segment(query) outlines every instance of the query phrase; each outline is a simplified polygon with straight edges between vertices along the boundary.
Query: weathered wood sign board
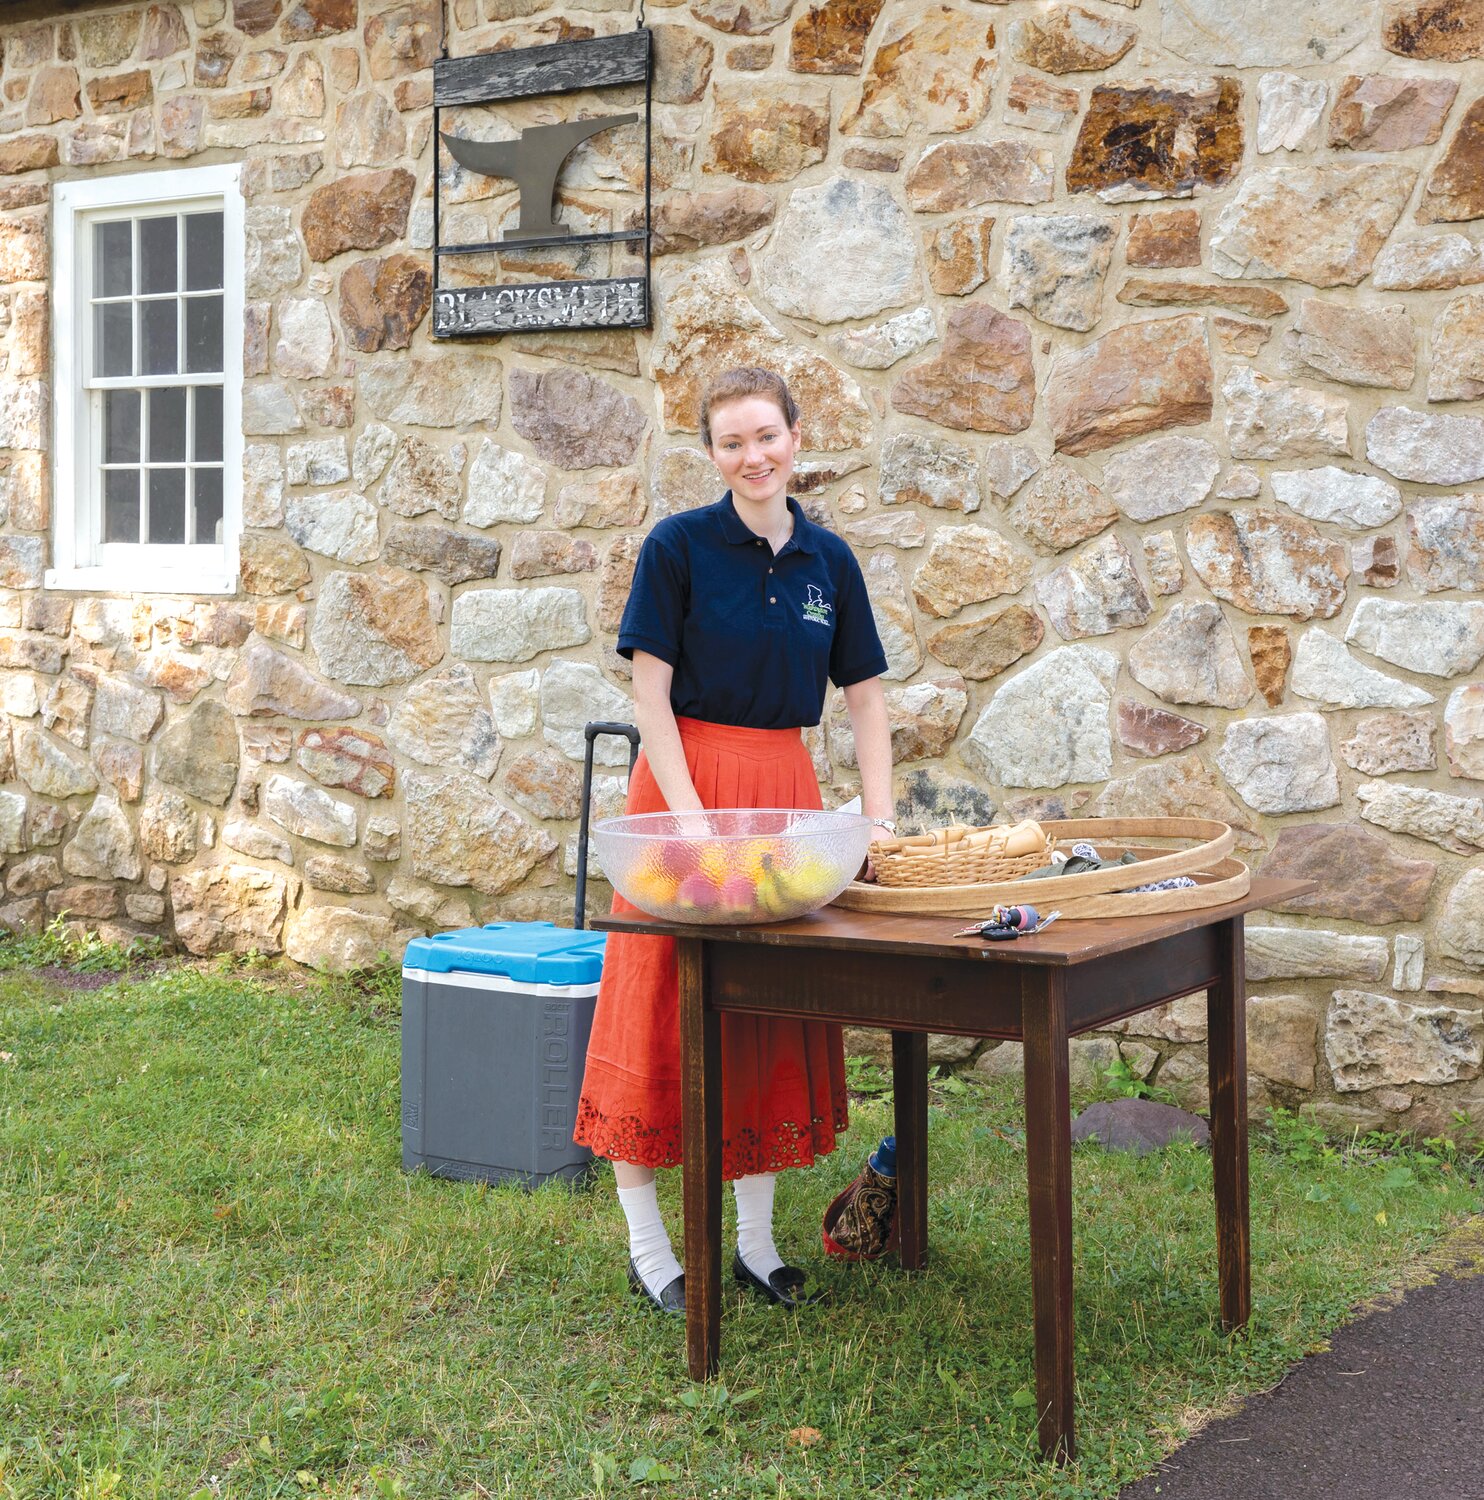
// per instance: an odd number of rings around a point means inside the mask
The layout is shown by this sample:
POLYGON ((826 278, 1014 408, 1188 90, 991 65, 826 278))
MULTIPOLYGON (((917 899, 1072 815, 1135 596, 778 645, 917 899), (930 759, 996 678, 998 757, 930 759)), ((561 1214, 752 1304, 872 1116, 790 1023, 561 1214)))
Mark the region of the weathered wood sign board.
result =
POLYGON ((650 325, 651 109, 652 44, 649 30, 470 57, 441 59, 434 63, 434 146, 440 168, 446 155, 471 173, 511 179, 519 190, 519 223, 499 240, 448 244, 443 241, 441 170, 435 173, 433 334, 442 338, 500 334, 534 329, 646 327, 650 325), (476 141, 441 131, 442 109, 637 84, 645 85, 644 215, 642 228, 578 234, 557 223, 552 205, 564 162, 581 141, 638 120, 635 112, 525 128, 515 140, 476 141), (575 247, 625 242, 643 244, 643 275, 454 287, 443 285, 442 264, 447 257, 475 254, 507 254, 534 248, 575 247))

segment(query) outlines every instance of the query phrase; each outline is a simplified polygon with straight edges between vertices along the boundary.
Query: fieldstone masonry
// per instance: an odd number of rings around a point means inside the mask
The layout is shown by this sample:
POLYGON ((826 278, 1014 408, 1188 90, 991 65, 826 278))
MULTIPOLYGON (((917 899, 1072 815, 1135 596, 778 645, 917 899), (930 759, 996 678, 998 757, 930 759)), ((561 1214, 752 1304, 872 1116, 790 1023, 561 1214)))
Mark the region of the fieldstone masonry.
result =
MULTIPOLYGON (((656 322, 652 332, 542 333, 448 347, 429 338, 433 58, 626 30, 632 15, 603 0, 155 0, 58 7, 22 0, 0 24, 0 924, 31 928, 62 911, 115 937, 148 930, 197 955, 254 950, 332 969, 368 963, 428 929, 567 911, 584 721, 631 715, 627 668, 612 649, 639 542, 653 521, 715 498, 715 472, 694 446, 699 392, 714 370, 753 361, 785 372, 805 407, 799 489, 813 515, 857 546, 892 665, 888 702, 905 820, 1190 812, 1225 818, 1261 869, 1316 879, 1316 893, 1250 925, 1252 1094, 1339 1120, 1435 1131, 1459 1108, 1484 1118, 1484 688, 1484 264, 1484 8, 1474 0, 889 0, 648 0, 656 41, 656 322), (47 301, 55 182, 222 160, 243 163, 247 243, 242 584, 236 598, 48 592, 52 346, 79 314, 47 301)), ((1115 1056, 1192 1101, 1202 1095, 1204 1012, 1196 996, 1080 1047, 1087 1082, 1115 1056)), ((590 230, 630 223, 643 152, 637 128, 588 143, 572 156, 558 210, 590 230)), ((444 166, 453 235, 493 239, 515 211, 510 185, 444 166)), ((838 696, 807 742, 833 802, 853 793, 854 743, 838 696)), ((621 274, 627 252, 600 247, 537 256, 540 277, 621 274)), ((598 802, 619 805, 626 747, 603 744, 598 802)))

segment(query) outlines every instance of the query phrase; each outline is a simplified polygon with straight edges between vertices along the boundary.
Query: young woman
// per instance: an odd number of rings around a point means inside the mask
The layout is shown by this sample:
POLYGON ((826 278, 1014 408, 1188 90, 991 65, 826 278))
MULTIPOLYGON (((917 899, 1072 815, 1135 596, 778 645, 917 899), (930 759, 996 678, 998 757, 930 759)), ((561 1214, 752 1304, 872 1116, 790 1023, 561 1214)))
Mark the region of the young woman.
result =
MULTIPOLYGON (((702 398, 701 440, 729 488, 716 504, 661 520, 643 544, 617 647, 633 664, 634 698, 643 747, 630 782, 629 813, 732 807, 821 807, 820 789, 799 729, 820 722, 828 678, 844 690, 857 748, 864 810, 889 837, 892 813, 890 736, 880 675, 887 667, 858 564, 846 543, 808 519, 786 492, 800 440, 799 412, 783 380, 772 372, 744 367, 716 378, 702 398)), ((630 1233, 629 1285, 665 1312, 684 1310, 684 1279, 657 1207, 654 1171, 681 1160, 677 970, 673 940, 648 936, 610 935, 590 1043, 575 1138, 611 1160, 630 1233)), ((770 1301, 792 1306, 807 1300, 805 1273, 782 1262, 772 1235, 774 1173, 831 1152, 848 1116, 839 1026, 723 1014, 723 1175, 735 1185, 739 1233, 733 1275, 770 1301)), ((615 894, 614 912, 635 910, 615 894)))

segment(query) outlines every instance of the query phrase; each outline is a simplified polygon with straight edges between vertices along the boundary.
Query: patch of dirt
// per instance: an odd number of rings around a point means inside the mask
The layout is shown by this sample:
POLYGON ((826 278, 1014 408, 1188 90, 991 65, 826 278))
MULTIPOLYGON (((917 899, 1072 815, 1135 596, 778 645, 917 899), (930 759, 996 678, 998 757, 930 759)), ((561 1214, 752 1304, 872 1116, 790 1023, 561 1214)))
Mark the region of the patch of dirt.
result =
POLYGON ((167 966, 166 962, 154 962, 116 971, 105 970, 91 971, 79 970, 62 965, 42 965, 32 971, 37 976, 65 990, 80 992, 95 991, 115 983, 139 980, 167 966))
POLYGON ((67 990, 88 991, 97 990, 115 982, 121 977, 118 973, 105 971, 91 972, 82 972, 58 965, 45 965, 33 971, 39 977, 67 990))

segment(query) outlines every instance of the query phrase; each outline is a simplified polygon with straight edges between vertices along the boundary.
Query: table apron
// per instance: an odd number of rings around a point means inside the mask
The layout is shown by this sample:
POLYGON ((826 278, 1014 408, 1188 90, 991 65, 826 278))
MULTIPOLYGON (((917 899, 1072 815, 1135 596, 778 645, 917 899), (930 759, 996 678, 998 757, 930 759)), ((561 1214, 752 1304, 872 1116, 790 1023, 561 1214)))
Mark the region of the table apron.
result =
MULTIPOLYGON (((926 1031, 1011 1039, 1022 1038, 1022 1000, 1045 992, 1048 966, 971 955, 960 959, 790 945, 786 947, 704 939, 707 1008, 730 1012, 807 1018, 904 1031, 926 1031)), ((1068 1035, 1090 1030, 1215 983, 1220 959, 1215 927, 1205 927, 1163 938, 1156 943, 1072 965, 1066 972, 1068 1035)))
MULTIPOLYGON (((1221 924, 1213 924, 1158 940, 1154 943, 1095 959, 1069 969, 1067 979, 1069 1036, 1096 1029, 1181 996, 1214 986, 1220 977, 1222 958, 1221 924)), ((1234 918, 1240 943, 1242 918, 1234 918)))

